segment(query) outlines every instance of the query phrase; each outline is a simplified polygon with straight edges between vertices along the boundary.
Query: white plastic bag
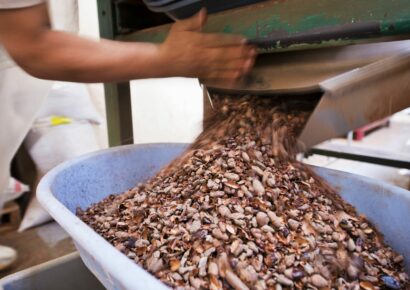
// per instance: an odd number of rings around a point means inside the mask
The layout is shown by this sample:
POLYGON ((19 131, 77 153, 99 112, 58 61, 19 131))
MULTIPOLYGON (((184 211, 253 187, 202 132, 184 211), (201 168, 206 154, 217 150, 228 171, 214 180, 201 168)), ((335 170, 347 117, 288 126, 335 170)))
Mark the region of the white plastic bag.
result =
POLYGON ((4 197, 5 202, 11 201, 16 199, 20 197, 23 193, 27 192, 30 190, 28 186, 15 179, 11 177, 10 176, 8 186, 5 191, 5 192, 0 193, 5 196, 4 197))
MULTIPOLYGON (((25 141, 25 145, 37 168, 39 177, 40 178, 53 168, 63 162, 72 158, 95 151, 100 149, 92 124, 85 122, 75 122, 70 124, 55 126, 44 126, 34 127, 29 133, 25 141)), ((51 220, 50 216, 41 206, 34 196, 27 209, 22 222, 19 228, 20 232, 51 220)))
POLYGON ((77 83, 61 82, 55 82, 48 96, 44 105, 39 112, 36 119, 46 118, 53 115, 67 117, 76 120, 86 120, 92 123, 100 124, 103 120, 101 116, 95 108, 92 102, 88 91, 86 85, 77 83))
MULTIPOLYGON (((63 162, 72 158, 100 149, 100 145, 96 138, 94 127, 95 124, 99 124, 104 120, 95 108, 91 100, 88 90, 84 84, 61 82, 55 82, 43 106, 37 115, 36 120, 25 141, 25 145, 37 168, 39 179, 53 168, 63 162)), ((18 231, 23 231, 27 229, 51 220, 51 218, 42 208, 34 196, 27 209, 22 222, 18 231)))
POLYGON ((94 133, 93 125, 89 123, 78 122, 74 123, 52 127, 36 127, 31 130, 25 140, 25 145, 37 168, 39 175, 43 175, 56 166, 65 161, 73 158, 100 149, 94 133))

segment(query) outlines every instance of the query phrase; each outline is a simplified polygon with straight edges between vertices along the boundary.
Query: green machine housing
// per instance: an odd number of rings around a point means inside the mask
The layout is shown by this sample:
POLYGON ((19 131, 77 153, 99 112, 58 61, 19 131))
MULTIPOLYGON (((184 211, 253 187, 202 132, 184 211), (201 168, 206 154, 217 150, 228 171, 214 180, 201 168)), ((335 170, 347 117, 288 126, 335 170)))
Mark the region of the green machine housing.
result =
MULTIPOLYGON (((205 84, 209 92, 265 94, 293 94, 316 93, 320 96, 317 106, 301 136, 301 141, 309 147, 329 138, 341 135, 352 129, 389 115, 410 106, 410 43, 396 41, 410 39, 410 0, 268 0, 224 11, 210 15, 204 31, 210 32, 240 34, 245 36, 249 42, 257 46, 261 54, 253 71, 248 78, 233 87, 219 84, 205 84), (381 42, 390 42, 387 46, 381 42)), ((165 39, 173 20, 164 15, 152 13, 146 9, 142 1, 132 0, 98 0, 101 37, 123 41, 139 41, 159 43, 165 39)), ((131 105, 129 83, 105 84, 108 125, 111 146, 132 143, 131 105)))

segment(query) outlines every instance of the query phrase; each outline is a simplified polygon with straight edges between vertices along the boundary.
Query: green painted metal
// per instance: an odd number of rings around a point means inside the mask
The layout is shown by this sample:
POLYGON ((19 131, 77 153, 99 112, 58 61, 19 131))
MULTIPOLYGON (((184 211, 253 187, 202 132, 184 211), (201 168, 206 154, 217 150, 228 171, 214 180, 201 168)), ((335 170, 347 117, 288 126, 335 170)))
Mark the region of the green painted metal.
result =
MULTIPOLYGON (((258 43, 265 42, 269 45, 264 47, 264 51, 269 52, 287 50, 293 50, 367 42, 371 39, 383 37, 402 37, 406 38, 410 36, 410 0, 270 0, 259 3, 211 15, 204 31, 241 34, 258 43), (321 39, 325 33, 328 37, 321 39), (291 43, 284 43, 281 39, 291 43)), ((135 41, 162 42, 168 33, 169 25, 140 31, 117 38, 126 41, 135 41)))
MULTIPOLYGON (((110 147, 129 144, 133 144, 133 130, 132 121, 131 100, 130 85, 128 81, 124 83, 108 83, 104 84, 107 121, 109 143, 110 147)), ((115 11, 111 0, 97 0, 98 11, 100 32, 100 37, 108 39, 114 39, 117 33, 116 26, 117 28, 115 11)))
POLYGON ((99 23, 100 34, 101 38, 114 39, 116 34, 116 30, 114 29, 116 26, 116 19, 113 5, 111 1, 112 0, 97 0, 98 15, 99 23))
MULTIPOLYGON (((299 50, 323 47, 336 46, 366 42, 375 38, 386 40, 392 37, 410 38, 410 0, 269 0, 263 2, 211 15, 204 31, 237 34, 242 34, 250 40, 261 47, 260 52, 271 52, 291 50, 299 50)), ((110 146, 133 143, 131 100, 129 82, 120 84, 105 84, 107 118, 110 146)), ((159 43, 164 40, 171 25, 162 26, 140 31, 126 35, 118 35, 117 26, 117 17, 112 0, 97 0, 101 37, 126 41, 142 41, 159 43)))

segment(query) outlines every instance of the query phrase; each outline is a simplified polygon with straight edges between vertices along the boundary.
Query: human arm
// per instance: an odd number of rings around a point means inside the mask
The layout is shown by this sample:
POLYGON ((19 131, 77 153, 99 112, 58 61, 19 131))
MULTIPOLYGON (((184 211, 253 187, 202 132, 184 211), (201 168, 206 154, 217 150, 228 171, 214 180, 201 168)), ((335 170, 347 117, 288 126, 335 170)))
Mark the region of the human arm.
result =
POLYGON ((206 13, 202 12, 190 19, 174 24, 168 37, 163 44, 137 43, 129 43, 106 40, 96 41, 71 34, 50 29, 47 7, 44 3, 32 7, 17 9, 0 10, 0 40, 16 63, 29 73, 39 78, 80 82, 111 82, 145 78, 179 76, 188 77, 197 77, 203 79, 235 79, 246 73, 252 67, 255 54, 254 49, 245 44, 243 38, 239 36, 225 36, 213 34, 204 34, 200 31, 206 20, 206 13))

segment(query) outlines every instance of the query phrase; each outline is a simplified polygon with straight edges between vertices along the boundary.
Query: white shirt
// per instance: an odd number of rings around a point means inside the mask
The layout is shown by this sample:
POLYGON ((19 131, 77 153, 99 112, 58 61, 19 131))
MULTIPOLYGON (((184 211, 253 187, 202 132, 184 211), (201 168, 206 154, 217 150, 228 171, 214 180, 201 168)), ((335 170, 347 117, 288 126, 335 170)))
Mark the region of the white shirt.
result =
MULTIPOLYGON (((31 127, 32 123, 48 92, 51 86, 51 82, 40 80, 30 76, 17 66, 13 62, 0 43, 0 210, 7 197, 3 194, 8 182, 10 162, 27 133, 31 127)), ((40 4, 45 0, 0 0, 0 9, 5 9, 22 8, 40 4)))
MULTIPOLYGON (((40 4, 44 2, 46 0, 0 0, 0 9, 11 9, 28 7, 40 4)), ((13 61, 10 58, 4 48, 0 42, 0 70, 15 65, 13 61)))
POLYGON ((45 2, 45 0, 0 0, 0 9, 5 9, 22 8, 32 6, 45 2))
POLYGON ((16 64, 14 64, 14 63, 8 55, 6 51, 0 42, 0 71, 5 68, 10 67, 16 64))

